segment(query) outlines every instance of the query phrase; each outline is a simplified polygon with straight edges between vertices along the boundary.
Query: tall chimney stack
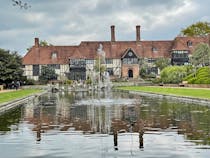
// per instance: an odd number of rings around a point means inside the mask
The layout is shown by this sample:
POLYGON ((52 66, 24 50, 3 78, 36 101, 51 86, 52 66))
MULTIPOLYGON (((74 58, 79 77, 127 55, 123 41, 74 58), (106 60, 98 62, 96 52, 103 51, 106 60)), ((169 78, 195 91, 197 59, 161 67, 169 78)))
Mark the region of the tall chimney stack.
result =
POLYGON ((140 41, 140 25, 137 25, 136 28, 136 41, 140 41))
POLYGON ((111 42, 115 42, 115 26, 113 24, 111 27, 111 42))
POLYGON ((35 47, 39 47, 39 38, 35 38, 35 47))

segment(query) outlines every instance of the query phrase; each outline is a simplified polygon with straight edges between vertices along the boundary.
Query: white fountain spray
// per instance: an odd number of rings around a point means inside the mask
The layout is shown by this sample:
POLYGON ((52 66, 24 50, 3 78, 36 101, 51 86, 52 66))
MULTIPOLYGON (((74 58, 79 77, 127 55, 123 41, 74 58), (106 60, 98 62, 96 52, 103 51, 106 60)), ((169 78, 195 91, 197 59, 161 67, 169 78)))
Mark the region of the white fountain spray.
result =
POLYGON ((98 65, 99 69, 98 80, 99 78, 98 83, 98 87, 99 89, 104 88, 110 89, 111 87, 111 83, 109 75, 109 73, 105 70, 102 74, 101 69, 101 64, 106 64, 106 54, 104 50, 103 51, 103 46, 100 42, 98 49, 97 48, 97 53, 99 57, 99 61, 98 65))
POLYGON ((98 88, 101 89, 102 87, 102 83, 101 78, 102 80, 101 75, 101 64, 104 63, 105 63, 105 52, 103 50, 103 46, 100 42, 98 49, 97 48, 97 53, 99 57, 99 61, 98 65, 99 69, 98 80, 98 88))

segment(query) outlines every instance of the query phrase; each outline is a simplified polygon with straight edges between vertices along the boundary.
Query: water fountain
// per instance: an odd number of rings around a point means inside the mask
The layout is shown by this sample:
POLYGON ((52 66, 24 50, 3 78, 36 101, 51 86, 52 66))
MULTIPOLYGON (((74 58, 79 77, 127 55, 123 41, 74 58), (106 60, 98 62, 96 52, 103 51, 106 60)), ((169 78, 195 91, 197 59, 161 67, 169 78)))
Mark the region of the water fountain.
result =
POLYGON ((109 74, 106 70, 106 67, 104 66, 106 63, 106 59, 105 61, 106 55, 106 54, 104 50, 103 49, 103 45, 101 44, 99 44, 99 46, 97 50, 98 58, 96 61, 95 66, 95 67, 92 72, 91 76, 92 84, 92 89, 96 89, 100 90, 105 88, 107 89, 111 89, 112 85, 110 79, 109 74))
POLYGON ((103 51, 103 46, 100 42, 98 49, 97 48, 98 59, 95 64, 93 71, 91 73, 90 78, 92 82, 91 81, 92 96, 93 96, 96 92, 98 97, 96 98, 93 97, 89 99, 83 100, 80 101, 75 104, 80 105, 84 105, 103 106, 122 105, 132 104, 135 101, 132 99, 127 99, 117 98, 113 98, 111 89, 112 87, 112 83, 110 79, 109 73, 106 71, 106 67, 101 67, 104 66, 106 63, 106 54, 104 50, 103 51), (102 97, 101 95, 103 94, 104 96, 102 97))

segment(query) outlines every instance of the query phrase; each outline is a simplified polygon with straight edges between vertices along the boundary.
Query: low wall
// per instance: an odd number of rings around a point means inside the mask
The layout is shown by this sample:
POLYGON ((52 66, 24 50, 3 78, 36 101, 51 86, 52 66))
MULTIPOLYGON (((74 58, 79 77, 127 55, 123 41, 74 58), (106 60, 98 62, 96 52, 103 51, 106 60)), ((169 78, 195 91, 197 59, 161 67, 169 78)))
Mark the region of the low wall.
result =
POLYGON ((210 88, 210 84, 187 84, 187 87, 202 88, 210 88))
POLYGON ((31 101, 35 98, 40 96, 46 93, 46 90, 45 92, 36 94, 31 94, 33 95, 28 96, 18 99, 4 103, 1 103, 0 106, 0 114, 4 113, 8 111, 9 111, 9 110, 22 105, 26 104, 31 101))
POLYGON ((20 106, 26 103, 34 98, 36 96, 29 96, 24 98, 18 99, 17 99, 13 101, 6 103, 0 104, 0 114, 4 113, 11 109, 16 108, 14 107, 20 106))
POLYGON ((151 86, 152 84, 148 82, 140 82, 130 81, 128 82, 112 82, 112 84, 114 87, 127 86, 151 86))
POLYGON ((185 87, 200 88, 210 88, 210 84, 184 84, 180 83, 182 84, 157 84, 154 86, 158 86, 171 87, 185 87))

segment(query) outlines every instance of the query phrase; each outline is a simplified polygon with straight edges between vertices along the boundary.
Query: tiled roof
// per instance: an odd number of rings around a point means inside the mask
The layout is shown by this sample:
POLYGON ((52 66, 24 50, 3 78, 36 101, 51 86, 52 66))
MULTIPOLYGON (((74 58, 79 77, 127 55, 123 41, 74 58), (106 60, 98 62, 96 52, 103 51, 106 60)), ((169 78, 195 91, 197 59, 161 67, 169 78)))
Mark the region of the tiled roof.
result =
POLYGON ((36 47, 38 46, 33 46, 29 51, 23 58, 23 64, 25 65, 30 64, 28 65, 35 64, 68 64, 70 58, 79 58, 92 59, 96 58, 97 54, 97 50, 100 44, 104 45, 103 46, 103 50, 106 54, 106 58, 120 59, 124 54, 127 49, 130 48, 135 52, 137 56, 147 58, 152 58, 165 57, 170 58, 170 54, 171 50, 188 50, 192 51, 198 43, 202 42, 206 43, 210 42, 208 36, 204 37, 177 37, 173 40, 165 41, 118 41, 114 42, 108 41, 84 41, 79 44, 81 45, 75 46, 43 46, 36 47), (52 52, 57 52, 57 58, 52 58, 52 52), (192 41, 192 46, 187 46, 188 41, 192 41))
POLYGON ((67 64, 70 56, 75 56, 76 52, 75 52, 78 48, 78 46, 50 46, 36 47, 34 46, 23 58, 23 63, 24 65, 31 64, 67 64), (52 58, 52 52, 57 52, 57 58, 52 58))
POLYGON ((174 39, 174 43, 172 49, 173 50, 189 50, 192 54, 192 52, 196 47, 199 43, 209 43, 209 41, 208 36, 201 37, 199 36, 197 37, 177 37, 174 39), (187 42, 188 44, 188 42, 192 42, 192 46, 188 46, 187 42))

